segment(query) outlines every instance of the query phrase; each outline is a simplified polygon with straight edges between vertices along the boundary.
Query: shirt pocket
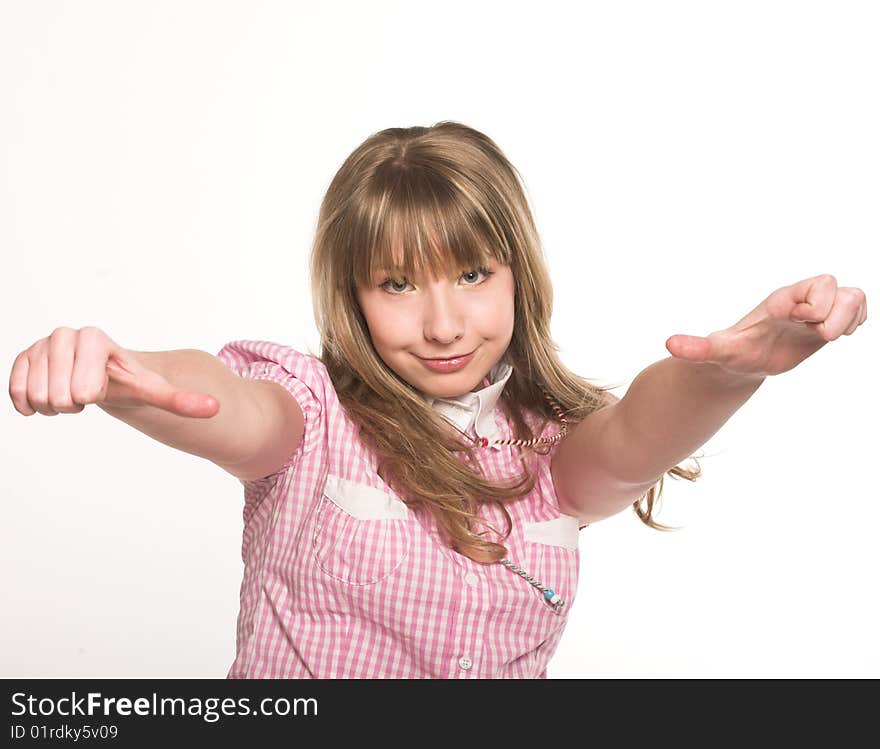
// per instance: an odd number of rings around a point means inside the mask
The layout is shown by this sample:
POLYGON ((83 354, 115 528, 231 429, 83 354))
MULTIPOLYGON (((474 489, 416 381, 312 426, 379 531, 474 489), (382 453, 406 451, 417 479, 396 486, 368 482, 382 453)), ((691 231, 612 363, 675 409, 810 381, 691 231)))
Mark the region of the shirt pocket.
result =
POLYGON ((411 512, 404 502, 382 489, 330 474, 327 479, 314 516, 313 551, 317 566, 327 575, 347 585, 372 585, 389 577, 397 571, 409 554, 413 533, 411 512))
POLYGON ((552 604, 543 591, 523 580, 546 609, 556 616, 565 617, 570 609, 576 592, 579 568, 579 521, 576 517, 563 514, 553 519, 541 521, 527 521, 523 523, 522 560, 511 559, 515 564, 536 580, 562 597, 563 601, 561 605, 552 604))

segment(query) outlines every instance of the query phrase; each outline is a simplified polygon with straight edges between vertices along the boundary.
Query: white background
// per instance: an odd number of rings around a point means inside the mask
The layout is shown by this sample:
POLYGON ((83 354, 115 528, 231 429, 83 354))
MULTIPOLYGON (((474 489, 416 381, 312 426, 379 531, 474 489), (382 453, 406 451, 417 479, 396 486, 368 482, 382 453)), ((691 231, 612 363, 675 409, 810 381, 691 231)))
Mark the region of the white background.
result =
MULTIPOLYGON (((451 2, 5 2, 0 7, 0 245, 3 257, 0 354, 7 378, 15 355, 58 327, 95 325, 134 351, 199 348, 215 354, 226 341, 255 337, 317 352, 306 263, 322 194, 349 151, 378 129, 456 119, 492 136, 524 176, 555 284, 553 333, 568 367, 621 395, 641 369, 668 355, 663 342, 676 332, 703 335, 730 326, 777 288, 826 271, 867 293, 870 319, 852 335, 830 343, 796 369, 768 380, 702 450, 704 476, 695 484, 667 479, 658 519, 684 529, 670 534, 645 528, 630 509, 581 532, 581 584, 564 638, 549 666, 549 677, 880 677, 878 644, 877 323, 880 175, 880 12, 872 2, 451 2)), ((9 400, 0 413, 4 510, 0 533, 0 677, 224 677, 234 657, 241 566, 241 485, 215 465, 157 442, 90 405, 79 415, 22 417, 9 400)))

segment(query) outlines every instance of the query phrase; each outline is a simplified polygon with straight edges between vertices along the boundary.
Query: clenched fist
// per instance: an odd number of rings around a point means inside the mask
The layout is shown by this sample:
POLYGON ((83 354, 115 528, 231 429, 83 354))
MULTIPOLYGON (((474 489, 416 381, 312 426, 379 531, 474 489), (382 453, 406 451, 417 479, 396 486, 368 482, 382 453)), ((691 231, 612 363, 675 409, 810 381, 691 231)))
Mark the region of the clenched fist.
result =
POLYGON ((9 394, 17 411, 27 417, 36 413, 52 416, 62 413, 79 413, 90 403, 114 407, 130 407, 151 405, 182 416, 206 419, 216 414, 219 408, 218 399, 206 394, 176 389, 160 374, 146 367, 135 358, 132 352, 119 346, 98 327, 71 328, 60 327, 17 355, 14 361, 9 382, 9 394))

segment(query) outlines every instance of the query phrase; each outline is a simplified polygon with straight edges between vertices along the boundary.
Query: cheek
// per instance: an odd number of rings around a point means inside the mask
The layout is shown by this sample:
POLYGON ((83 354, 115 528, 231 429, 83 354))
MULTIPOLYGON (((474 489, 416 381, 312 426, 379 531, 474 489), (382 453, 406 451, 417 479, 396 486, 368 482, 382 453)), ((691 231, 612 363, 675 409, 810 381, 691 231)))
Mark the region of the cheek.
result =
POLYGON ((496 335, 512 330, 514 322, 515 305, 512 292, 508 294, 501 294, 481 299, 480 304, 474 310, 477 320, 477 324, 496 335))
POLYGON ((405 343, 409 334, 410 336, 411 317, 389 307, 381 304, 374 306, 366 317, 374 344, 379 347, 391 347, 405 343))

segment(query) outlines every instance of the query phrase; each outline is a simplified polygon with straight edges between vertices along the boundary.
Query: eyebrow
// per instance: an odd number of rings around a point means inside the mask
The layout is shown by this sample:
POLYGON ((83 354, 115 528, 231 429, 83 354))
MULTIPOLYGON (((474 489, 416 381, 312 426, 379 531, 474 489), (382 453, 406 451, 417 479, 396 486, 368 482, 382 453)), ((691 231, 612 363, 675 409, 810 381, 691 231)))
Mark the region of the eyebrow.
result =
POLYGON ((373 273, 373 277, 394 276, 396 277, 402 275, 403 275, 403 269, 395 266, 390 269, 382 267, 376 269, 373 273))
MULTIPOLYGON (((387 276, 395 278, 405 278, 411 281, 416 281, 422 279, 424 274, 417 269, 413 275, 407 275, 403 267, 395 266, 391 270, 381 269, 377 271, 377 277, 387 276)), ((454 272, 450 274, 450 278, 455 275, 454 272)))
MULTIPOLYGON (((404 266, 394 265, 389 268, 383 266, 376 268, 375 273, 378 274, 385 274, 393 272, 397 272, 400 273, 404 272, 404 266)), ((495 258, 489 258, 484 264, 488 266, 495 262, 495 258)), ((418 270, 415 271, 416 275, 420 274, 418 270)))
MULTIPOLYGON (((379 274, 397 273, 401 274, 405 272, 405 270, 403 266, 394 265, 389 268, 383 266, 376 269, 376 273, 379 274)), ((419 275, 420 271, 416 268, 415 275, 419 275)))

